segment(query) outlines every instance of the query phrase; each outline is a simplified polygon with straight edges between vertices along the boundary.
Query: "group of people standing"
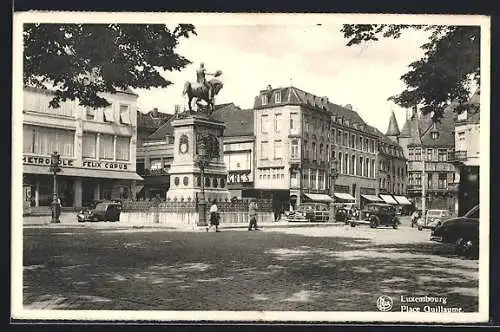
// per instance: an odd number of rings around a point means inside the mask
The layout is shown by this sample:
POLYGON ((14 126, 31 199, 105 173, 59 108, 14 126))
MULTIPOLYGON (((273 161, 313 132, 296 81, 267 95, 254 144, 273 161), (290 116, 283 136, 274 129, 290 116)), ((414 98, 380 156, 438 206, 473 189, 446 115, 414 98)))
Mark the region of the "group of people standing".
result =
MULTIPOLYGON (((249 204, 248 211, 249 220, 248 231, 259 230, 257 224, 257 211, 258 207, 255 199, 252 199, 249 204)), ((221 232, 218 228, 220 221, 220 216, 216 202, 216 200, 213 200, 209 211, 210 217, 210 225, 206 229, 207 233, 214 226, 216 232, 221 232)))

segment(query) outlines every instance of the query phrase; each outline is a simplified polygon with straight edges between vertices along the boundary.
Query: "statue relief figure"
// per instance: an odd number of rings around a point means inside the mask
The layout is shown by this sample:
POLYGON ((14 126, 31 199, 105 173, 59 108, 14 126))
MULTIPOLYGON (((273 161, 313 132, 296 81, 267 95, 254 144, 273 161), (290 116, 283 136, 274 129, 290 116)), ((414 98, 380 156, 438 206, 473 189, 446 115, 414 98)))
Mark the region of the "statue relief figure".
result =
POLYGON ((223 86, 223 83, 218 78, 223 72, 219 70, 214 73, 208 73, 203 63, 201 63, 199 68, 196 71, 196 82, 187 81, 184 86, 183 95, 187 95, 188 103, 188 108, 191 113, 192 109, 192 101, 195 97, 198 109, 206 109, 207 114, 210 115, 214 110, 214 97, 219 93, 223 86), (207 75, 214 77, 209 80, 205 79, 207 75), (205 107, 199 102, 204 101, 206 105, 205 107))

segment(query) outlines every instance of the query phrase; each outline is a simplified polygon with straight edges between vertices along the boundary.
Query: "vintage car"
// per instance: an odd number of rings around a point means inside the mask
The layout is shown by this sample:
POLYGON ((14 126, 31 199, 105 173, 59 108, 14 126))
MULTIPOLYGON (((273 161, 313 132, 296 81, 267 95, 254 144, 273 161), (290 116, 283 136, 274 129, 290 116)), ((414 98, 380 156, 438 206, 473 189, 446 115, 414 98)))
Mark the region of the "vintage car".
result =
POLYGON ((348 224, 350 217, 350 213, 348 209, 343 207, 338 209, 337 209, 335 213, 335 220, 339 222, 343 222, 347 224, 348 224))
POLYGON ((446 243, 450 243, 455 245, 455 250, 458 255, 477 257, 479 253, 479 204, 470 210, 463 216, 446 220, 432 231, 431 236, 431 240, 446 243))
POLYGON ((302 203, 298 210, 303 213, 306 219, 311 222, 327 222, 329 219, 329 207, 326 203, 312 202, 302 203))
POLYGON ((441 224, 444 220, 448 219, 453 216, 450 211, 442 209, 431 209, 426 212, 425 218, 420 218, 417 222, 417 227, 421 232, 424 228, 433 230, 434 229, 441 224))
POLYGON ((106 202, 100 202, 96 204, 94 208, 83 209, 77 214, 77 218, 78 222, 90 222, 107 221, 114 222, 119 221, 122 205, 120 202, 112 201, 106 202))
POLYGON ((294 211, 286 211, 284 212, 285 218, 288 222, 306 222, 308 221, 305 216, 305 215, 302 211, 296 210, 292 210, 294 211))
POLYGON ((400 220, 396 215, 396 210, 392 205, 381 203, 372 203, 366 205, 361 212, 359 220, 351 220, 350 223, 353 228, 358 224, 363 224, 368 223, 371 228, 376 228, 380 226, 391 226, 396 230, 400 224, 400 220))

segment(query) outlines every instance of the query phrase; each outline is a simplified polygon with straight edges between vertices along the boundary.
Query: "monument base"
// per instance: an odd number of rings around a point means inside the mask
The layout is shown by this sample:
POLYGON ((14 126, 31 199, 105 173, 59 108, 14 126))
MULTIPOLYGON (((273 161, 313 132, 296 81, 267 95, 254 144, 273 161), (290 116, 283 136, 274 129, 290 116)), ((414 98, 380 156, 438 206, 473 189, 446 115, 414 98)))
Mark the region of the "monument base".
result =
POLYGON ((208 205, 214 200, 219 201, 230 200, 230 194, 227 187, 227 170, 223 158, 223 133, 225 126, 222 122, 205 117, 190 116, 172 121, 175 139, 174 152, 174 158, 170 170, 170 188, 167 193, 167 199, 175 201, 199 201, 202 197, 204 191, 204 198, 208 205), (202 140, 209 155, 203 155, 204 151, 199 150, 202 140))

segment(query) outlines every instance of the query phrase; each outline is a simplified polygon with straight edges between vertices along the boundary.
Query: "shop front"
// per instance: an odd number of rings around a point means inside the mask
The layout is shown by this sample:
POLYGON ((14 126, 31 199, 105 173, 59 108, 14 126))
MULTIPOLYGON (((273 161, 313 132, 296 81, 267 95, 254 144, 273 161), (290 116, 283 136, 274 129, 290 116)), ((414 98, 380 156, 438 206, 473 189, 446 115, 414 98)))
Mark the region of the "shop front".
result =
MULTIPOLYGON (((120 199, 122 200, 131 198, 137 184, 144 180, 134 172, 125 171, 123 164, 120 169, 119 163, 102 163, 91 166, 84 162, 85 167, 74 167, 74 162, 70 160, 62 160, 61 172, 57 174, 57 192, 62 204, 62 208, 79 208, 83 206, 89 206, 94 200, 105 199, 120 199)), ((30 188, 23 191, 25 196, 24 198, 25 202, 29 202, 30 207, 35 209, 39 207, 50 207, 53 196, 53 176, 50 171, 44 160, 49 158, 39 157, 41 158, 24 159, 23 172, 23 188, 30 188)))

